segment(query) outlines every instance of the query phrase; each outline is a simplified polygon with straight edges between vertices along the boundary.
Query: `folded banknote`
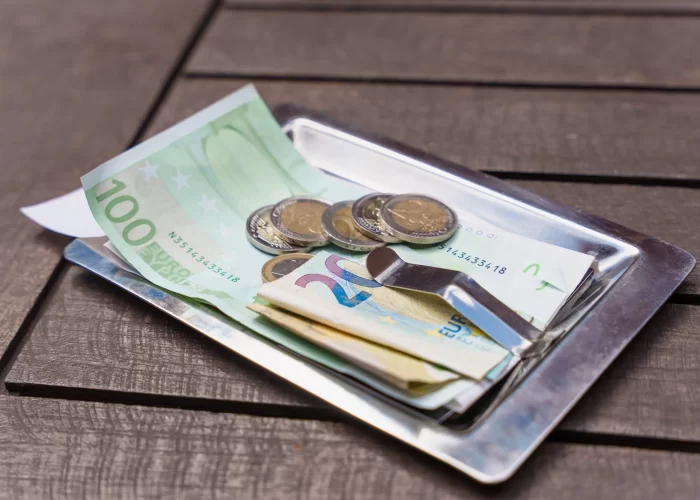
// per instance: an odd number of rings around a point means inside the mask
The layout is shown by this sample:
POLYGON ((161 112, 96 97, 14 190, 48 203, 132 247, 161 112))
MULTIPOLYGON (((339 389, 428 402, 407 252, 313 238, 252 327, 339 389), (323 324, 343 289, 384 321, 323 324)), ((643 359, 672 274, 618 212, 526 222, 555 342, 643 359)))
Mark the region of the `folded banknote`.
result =
POLYGON ((385 380, 393 385, 414 395, 426 394, 451 381, 457 380, 460 375, 432 364, 375 343, 369 342, 300 316, 257 302, 247 306, 253 311, 307 340, 317 345, 321 346, 385 380))
POLYGON ((372 279, 364 266, 329 252, 321 251, 302 266, 289 274, 260 288, 258 296, 275 305, 336 329, 442 366, 478 381, 508 356, 509 352, 491 339, 439 297, 415 292, 384 287, 372 279))

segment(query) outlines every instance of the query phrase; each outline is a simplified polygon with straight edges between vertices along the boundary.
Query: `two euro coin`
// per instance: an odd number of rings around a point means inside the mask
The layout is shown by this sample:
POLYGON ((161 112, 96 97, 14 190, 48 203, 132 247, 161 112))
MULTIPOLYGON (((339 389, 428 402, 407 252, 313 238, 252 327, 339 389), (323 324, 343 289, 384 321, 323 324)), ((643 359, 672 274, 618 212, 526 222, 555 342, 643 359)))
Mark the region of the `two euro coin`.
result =
POLYGON ((443 203, 433 198, 418 194, 405 194, 391 197, 384 202, 379 212, 379 219, 388 233, 392 236, 406 242, 417 244, 435 244, 449 239, 454 233, 458 226, 458 219, 456 213, 449 207, 443 203))
POLYGON ((253 212, 249 217, 246 224, 247 237, 250 243, 260 250, 273 255, 280 255, 290 253, 302 253, 310 251, 312 247, 327 245, 329 240, 321 225, 321 217, 330 204, 322 200, 309 197, 291 197, 283 200, 275 205, 265 206, 253 212))
POLYGON ((372 193, 354 201, 344 201, 332 204, 316 198, 300 196, 287 198, 272 206, 267 206, 257 210, 250 215, 246 227, 248 239, 256 248, 274 255, 309 252, 311 248, 331 243, 348 250, 362 252, 368 252, 387 243, 406 242, 416 244, 435 244, 450 238, 457 228, 457 215, 451 208, 436 199, 420 194, 395 195, 383 193, 372 193))
POLYGON ((458 221, 456 213, 448 206, 436 199, 420 194, 411 194, 395 195, 380 193, 373 193, 357 200, 352 207, 352 215, 358 229, 364 234, 374 239, 388 243, 397 242, 405 242, 424 245, 438 243, 449 239, 457 229, 458 221))
POLYGON ((424 195, 416 194, 395 195, 383 193, 372 193, 354 201, 344 201, 336 203, 325 210, 322 217, 322 226, 331 242, 338 246, 353 251, 368 252, 387 243, 405 242, 424 245, 438 243, 446 240, 453 235, 458 225, 457 215, 450 207, 435 199, 424 195))

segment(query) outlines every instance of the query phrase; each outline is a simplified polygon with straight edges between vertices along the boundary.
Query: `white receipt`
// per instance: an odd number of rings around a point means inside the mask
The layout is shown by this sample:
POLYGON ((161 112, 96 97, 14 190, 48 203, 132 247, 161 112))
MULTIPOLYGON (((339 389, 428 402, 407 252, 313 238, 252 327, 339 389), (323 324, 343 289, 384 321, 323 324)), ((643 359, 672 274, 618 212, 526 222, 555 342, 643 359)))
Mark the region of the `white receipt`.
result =
POLYGON ((23 214, 38 224, 49 230, 73 237, 85 238, 105 236, 105 234, 95 220, 87 202, 83 189, 79 188, 71 192, 35 205, 24 207, 20 209, 23 214))

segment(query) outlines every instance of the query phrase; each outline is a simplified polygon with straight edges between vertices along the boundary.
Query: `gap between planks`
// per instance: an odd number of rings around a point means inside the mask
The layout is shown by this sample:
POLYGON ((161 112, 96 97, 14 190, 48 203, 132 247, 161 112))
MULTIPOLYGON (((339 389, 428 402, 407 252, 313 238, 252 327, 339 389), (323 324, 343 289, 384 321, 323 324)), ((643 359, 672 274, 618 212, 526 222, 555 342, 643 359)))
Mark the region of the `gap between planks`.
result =
MULTIPOLYGON (((181 52, 168 72, 163 84, 125 149, 129 149, 141 141, 154 119, 161 105, 176 82, 195 47, 221 7, 222 0, 210 0, 210 4, 188 38, 181 52)), ((62 258, 54 268, 46 282, 17 331, 5 350, 0 355, 0 380, 4 381, 15 359, 27 337, 27 333, 58 282, 60 277, 67 268, 67 262, 62 258)), ((0 394, 6 390, 3 383, 0 394)))
MULTIPOLYGON (((555 431, 551 439, 555 441, 593 444, 637 447, 642 448, 697 452, 700 451, 699 445, 675 440, 583 433, 567 431, 555 431)), ((214 0, 183 50, 152 105, 149 108, 142 122, 129 145, 130 148, 140 140, 177 79, 182 73, 182 68, 216 12, 220 4, 220 0, 214 0)), ((688 180, 579 175, 495 172, 488 172, 502 178, 512 179, 563 180, 569 182, 614 183, 620 184, 669 185, 695 188, 700 187, 700 180, 688 180)), ((11 346, 0 361, 0 368, 5 376, 8 367, 6 363, 20 344, 23 334, 39 313, 45 300, 65 268, 64 260, 54 270, 11 346)), ((113 398, 105 399, 96 398, 98 391, 86 391, 80 392, 70 389, 71 395, 65 394, 62 398, 80 400, 84 397, 90 400, 117 402, 142 405, 147 402, 137 394, 123 393, 127 401, 117 395, 113 398)), ((611 87, 597 86, 585 87, 562 84, 554 86, 546 84, 546 88, 581 88, 609 90, 638 90, 694 92, 700 89, 680 89, 653 87, 611 87)), ((182 398, 170 398, 165 396, 154 401, 150 395, 149 406, 171 406, 218 411, 216 407, 183 404, 182 398), (170 399, 177 400, 177 404, 168 405, 170 399)), ((238 403, 236 409, 238 413, 250 413, 256 415, 274 415, 279 409, 275 405, 255 404, 244 406, 238 403)), ((333 411, 326 413, 315 409, 309 413, 302 412, 297 415, 284 414, 286 418, 291 417, 320 419, 338 419, 338 413, 333 411)), ((519 84, 502 84, 491 82, 472 82, 468 85, 520 87, 519 84)), ((418 82, 422 84, 430 83, 462 85, 466 82, 418 82)), ((200 78, 201 74, 192 73, 184 76, 191 78, 200 78)), ((220 411, 230 411, 234 408, 222 407, 220 411)), ((528 84, 523 87, 537 87, 539 84, 528 84)), ((406 80, 396 80, 397 83, 406 84, 406 80)), ((380 83, 392 83, 385 80, 380 83)), ((367 78, 359 81, 368 82, 367 78)))
POLYGON ((645 2, 634 2, 623 3, 611 1, 564 2, 553 0, 531 0, 523 2, 517 2, 506 0, 469 0, 458 3, 448 0, 400 1, 372 0, 363 2, 354 0, 226 0, 223 7, 228 10, 264 10, 320 12, 329 11, 379 13, 411 12, 416 13, 487 13, 515 15, 519 14, 608 16, 700 16, 700 5, 692 1, 659 1, 651 5, 645 2))
POLYGON ((488 80, 457 78, 424 78, 405 76, 400 77, 360 76, 347 75, 339 76, 331 76, 308 74, 280 75, 273 75, 268 73, 233 70, 212 71, 197 69, 185 70, 182 76, 187 79, 242 79, 291 82, 328 83, 355 83, 397 85, 426 85, 457 87, 486 87, 512 89, 538 89, 555 91, 559 90, 564 91, 573 90, 609 92, 634 92, 695 94, 700 93, 700 86, 679 86, 658 84, 615 83, 617 84, 568 82, 527 82, 488 80))
MULTIPOLYGON (((449 88, 459 87, 464 89, 485 87, 545 91, 562 91, 633 92, 638 93, 639 89, 594 87, 564 87, 548 86, 540 87, 527 84, 522 85, 500 84, 458 84, 446 82, 435 82, 375 79, 370 80, 349 78, 338 79, 334 78, 327 79, 314 77, 306 78, 252 75, 214 74, 185 71, 182 80, 194 84, 220 81, 223 86, 230 80, 231 84, 247 81, 271 82, 276 85, 288 83, 351 86, 359 84, 378 85, 396 85, 402 87, 418 86, 423 87, 439 86, 449 88)), ((598 184, 676 187, 695 189, 700 188, 700 178, 674 177, 664 177, 645 174, 637 175, 589 173, 549 172, 530 172, 502 170, 493 170, 481 167, 480 171, 504 180, 524 180, 598 184)), ((700 95, 700 87, 697 92, 684 89, 678 89, 670 92, 675 93, 700 95)), ((651 93, 668 93, 669 91, 657 89, 645 89, 651 93)))
MULTIPOLYGON (((172 409, 257 417, 353 424, 360 424, 377 432, 381 432, 346 413, 329 406, 319 407, 308 407, 290 406, 261 403, 230 402, 218 400, 206 400, 199 398, 184 398, 180 396, 159 395, 85 389, 45 387, 12 383, 9 387, 13 391, 5 394, 10 397, 29 398, 51 401, 72 401, 79 403, 115 404, 158 409, 172 409)), ((558 443, 651 450, 696 454, 700 454, 700 442, 687 441, 678 439, 623 435, 619 434, 563 430, 556 428, 545 438, 545 442, 558 443)))

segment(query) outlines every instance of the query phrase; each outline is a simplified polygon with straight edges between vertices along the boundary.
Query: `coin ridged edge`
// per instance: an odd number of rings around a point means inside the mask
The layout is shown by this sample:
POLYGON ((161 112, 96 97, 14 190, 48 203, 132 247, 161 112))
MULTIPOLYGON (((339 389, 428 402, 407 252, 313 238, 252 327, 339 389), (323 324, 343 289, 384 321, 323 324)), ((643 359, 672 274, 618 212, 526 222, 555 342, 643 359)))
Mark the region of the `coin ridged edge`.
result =
MULTIPOLYGON (((351 200, 338 202, 332 205, 325 210, 322 216, 322 226, 329 240, 334 244, 340 247, 351 251, 364 252, 368 252, 386 245, 383 241, 377 240, 366 235, 371 241, 366 244, 357 244, 349 243, 345 240, 335 235, 336 230, 333 227, 333 217, 336 211, 347 206, 352 210, 352 206, 353 202, 351 200)), ((356 223, 354 227, 357 227, 356 223)))
POLYGON ((312 239, 304 237, 298 233, 288 234, 293 232, 284 228, 278 219, 276 224, 276 218, 279 218, 279 214, 275 215, 278 208, 287 203, 298 201, 313 201, 325 205, 327 209, 332 204, 324 200, 319 198, 304 196, 294 196, 282 200, 273 206, 270 215, 272 227, 282 239, 292 244, 308 247, 315 247, 327 245, 329 242, 327 236, 324 231, 321 239, 316 238, 312 239), (296 236, 302 236, 301 238, 296 236))
POLYGON ((383 205, 379 215, 380 219, 386 228, 387 232, 405 242, 422 245, 427 245, 439 243, 447 240, 453 236, 458 227, 458 218, 456 212, 451 208, 439 200, 429 196, 416 193, 408 193, 403 195, 398 195, 388 201, 383 205), (418 233, 424 236, 416 236, 405 232, 393 227, 388 217, 389 205, 389 201, 394 201, 398 198, 410 199, 410 197, 428 198, 442 207, 451 217, 454 222, 451 229, 444 234, 432 236, 427 236, 431 233, 418 233))
POLYGON ((308 246, 304 246, 296 245, 285 240, 282 241, 290 245, 290 249, 286 250, 279 248, 266 245, 262 240, 257 238, 250 232, 251 225, 255 218, 260 218, 263 213, 268 210, 271 212, 273 205, 269 205, 260 208, 252 212, 247 219, 245 227, 247 239, 257 249, 271 255, 282 255, 290 253, 301 253, 308 252, 311 248, 308 246))
POLYGON ((359 232, 370 238, 387 243, 397 243, 403 241, 392 235, 386 230, 386 226, 382 223, 384 226, 384 231, 376 232, 365 226, 365 219, 362 215, 362 205, 369 199, 375 197, 384 196, 393 197, 394 195, 387 193, 371 193, 356 200, 351 207, 351 213, 354 221, 359 232))

